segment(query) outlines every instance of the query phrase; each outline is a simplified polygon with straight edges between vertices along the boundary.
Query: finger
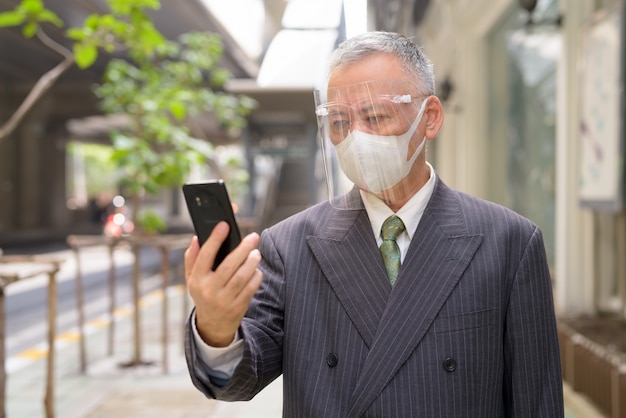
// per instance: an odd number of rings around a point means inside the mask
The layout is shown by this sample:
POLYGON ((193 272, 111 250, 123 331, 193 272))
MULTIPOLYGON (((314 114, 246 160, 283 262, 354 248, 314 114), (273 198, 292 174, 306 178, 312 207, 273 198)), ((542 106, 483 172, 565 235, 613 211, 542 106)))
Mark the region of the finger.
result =
POLYGON ((237 296, 253 277, 261 260, 261 255, 258 249, 254 249, 249 252, 247 257, 241 265, 236 271, 233 276, 225 285, 225 290, 232 298, 236 298, 237 296))
POLYGON ((229 233, 230 227, 227 222, 220 221, 213 229, 208 239, 200 248, 197 259, 192 272, 194 274, 198 273, 204 275, 210 271, 211 271, 217 254, 222 244, 225 240, 229 233))
POLYGON ((262 282, 263 274, 259 269, 256 269, 246 284, 235 298, 231 300, 230 309, 231 307, 236 316, 236 322, 240 324, 243 317, 244 317, 250 306, 251 300, 258 290, 262 282))
POLYGON ((235 299, 235 303, 245 305, 247 312, 247 307, 250 303, 250 299, 251 300, 258 290, 262 282, 263 274, 259 269, 255 269, 255 271, 252 277, 245 285, 241 290, 235 299))
POLYGON ((185 275, 188 283, 191 276, 191 272, 194 265, 196 261, 200 247, 199 245, 197 236, 194 236, 191 241, 190 245, 186 250, 184 254, 184 263, 185 275))
MULTIPOLYGON (((221 277, 232 278, 236 272, 248 258, 250 254, 257 246, 259 241, 259 237, 257 233, 251 233, 245 237, 237 247, 221 262, 216 271, 221 277)), ((260 261, 260 254, 259 259, 260 261)))

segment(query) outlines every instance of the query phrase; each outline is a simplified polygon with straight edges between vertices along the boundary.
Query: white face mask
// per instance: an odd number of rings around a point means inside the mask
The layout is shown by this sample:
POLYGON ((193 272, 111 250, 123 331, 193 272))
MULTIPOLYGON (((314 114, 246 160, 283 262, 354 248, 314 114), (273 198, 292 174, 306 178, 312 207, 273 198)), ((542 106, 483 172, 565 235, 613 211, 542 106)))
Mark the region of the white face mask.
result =
POLYGON ((335 146, 339 164, 347 177, 359 188, 372 193, 377 194, 394 186, 408 174, 425 145, 426 140, 425 136, 412 157, 408 158, 408 150, 411 139, 421 120, 427 100, 424 100, 415 121, 404 134, 391 136, 374 135, 355 130, 350 132, 343 141, 335 146))

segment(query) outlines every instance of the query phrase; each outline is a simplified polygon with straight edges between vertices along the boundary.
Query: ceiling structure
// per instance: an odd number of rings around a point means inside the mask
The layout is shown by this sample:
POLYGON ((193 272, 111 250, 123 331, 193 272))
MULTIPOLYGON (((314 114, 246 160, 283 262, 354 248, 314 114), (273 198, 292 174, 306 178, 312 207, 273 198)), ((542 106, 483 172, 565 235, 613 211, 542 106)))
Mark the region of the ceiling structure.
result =
MULTIPOLYGON (((70 132, 74 138, 89 141, 99 141, 108 139, 109 122, 104 118, 95 116, 100 113, 92 89, 93 84, 100 81, 109 56, 102 54, 95 64, 86 70, 80 70, 74 65, 58 79, 43 100, 53 104, 45 106, 49 120, 59 121, 88 118, 81 126, 80 121, 74 121, 73 126, 77 127, 76 132, 70 132)), ((220 67, 228 69, 235 78, 256 78, 259 68, 257 62, 247 57, 237 43, 215 17, 211 14, 200 0, 185 0, 184 6, 176 0, 162 0, 160 10, 149 12, 157 29, 169 39, 175 40, 180 34, 197 31, 206 31, 218 33, 224 45, 224 54, 220 63, 220 67)), ((26 39, 22 34, 20 28, 0 28, 0 88, 4 90, 5 104, 9 100, 18 101, 27 94, 38 79, 63 60, 60 55, 46 46, 38 38, 26 39)), ((71 47, 63 32, 72 27, 80 27, 88 15, 108 13, 109 9, 105 0, 44 0, 45 6, 57 14, 67 25, 63 28, 58 28, 52 25, 45 25, 46 34, 56 41, 66 46, 71 47)), ((215 131, 214 119, 206 118, 197 125, 202 133, 215 131)), ((21 1, 17 0, 0 0, 0 11, 7 11, 13 9, 21 1)), ((6 106, 7 109, 17 105, 13 103, 6 106)), ((117 119, 113 124, 120 124, 117 119)))
MULTIPOLYGON (((173 40, 183 33, 194 31, 209 31, 219 33, 225 45, 225 54, 221 64, 232 72, 235 77, 256 77, 258 65, 246 57, 237 44, 220 24, 198 0, 185 0, 184 7, 178 2, 169 0, 161 1, 161 9, 150 13, 156 27, 168 38, 173 40)), ((27 39, 23 37, 19 28, 1 28, 0 33, 0 79, 4 82, 31 82, 60 61, 60 56, 45 46, 35 38, 27 39)), ((95 13, 101 14, 109 11, 105 0, 44 0, 46 7, 53 11, 66 23, 66 27, 61 29, 49 24, 45 28, 48 35, 60 43, 68 45, 63 33, 67 28, 81 26, 88 15, 95 13)), ((74 68, 59 81, 98 81, 106 62, 100 59, 94 67, 85 71, 74 68)), ((0 11, 9 11, 19 4, 19 0, 0 0, 0 11)))

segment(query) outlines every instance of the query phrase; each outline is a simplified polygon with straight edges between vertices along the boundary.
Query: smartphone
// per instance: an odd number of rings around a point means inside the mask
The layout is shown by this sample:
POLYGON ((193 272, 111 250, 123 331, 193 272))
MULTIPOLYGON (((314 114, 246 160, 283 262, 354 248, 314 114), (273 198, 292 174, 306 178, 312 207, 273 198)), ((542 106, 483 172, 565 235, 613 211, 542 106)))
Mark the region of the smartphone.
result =
POLYGON ((241 241, 241 235, 235 217, 232 205, 224 181, 221 179, 200 183, 192 183, 184 184, 182 188, 186 203, 196 234, 201 245, 207 240, 213 229, 220 221, 226 221, 230 226, 230 233, 220 248, 216 257, 213 268, 214 271, 223 260, 241 241))

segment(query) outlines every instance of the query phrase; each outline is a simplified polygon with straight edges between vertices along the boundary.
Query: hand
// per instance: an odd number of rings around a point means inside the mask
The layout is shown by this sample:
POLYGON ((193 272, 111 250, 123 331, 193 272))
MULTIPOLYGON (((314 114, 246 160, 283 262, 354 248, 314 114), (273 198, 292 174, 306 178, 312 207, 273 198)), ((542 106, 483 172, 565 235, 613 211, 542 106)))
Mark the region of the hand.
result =
POLYGON ((185 274, 188 290, 196 308, 196 325, 201 338, 209 345, 215 347, 225 347, 231 343, 253 296, 261 284, 262 272, 257 268, 261 258, 260 252, 256 249, 260 237, 255 233, 250 234, 223 260, 215 271, 211 270, 216 254, 229 233, 229 225, 225 222, 219 222, 201 249, 195 236, 184 254, 185 274))

